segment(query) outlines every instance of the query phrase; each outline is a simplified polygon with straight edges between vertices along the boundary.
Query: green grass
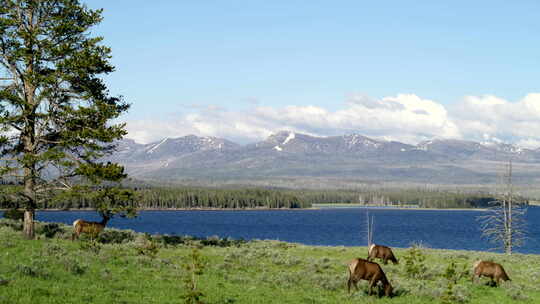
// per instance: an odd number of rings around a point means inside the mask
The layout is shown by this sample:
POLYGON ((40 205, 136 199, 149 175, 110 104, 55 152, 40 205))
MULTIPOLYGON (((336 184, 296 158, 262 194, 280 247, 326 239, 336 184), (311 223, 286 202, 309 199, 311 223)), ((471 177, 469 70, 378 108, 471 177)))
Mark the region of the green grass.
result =
MULTIPOLYGON (((96 244, 86 241, 70 241, 65 239, 70 233, 60 234, 60 238, 41 238, 33 241, 22 239, 20 233, 7 227, 0 227, 0 280, 8 280, 0 285, 0 303, 184 303, 183 295, 187 293, 186 282, 194 279, 197 291, 203 292, 202 303, 442 303, 442 298, 448 286, 448 280, 443 276, 450 262, 455 262, 458 274, 464 275, 450 291, 455 303, 540 303, 540 256, 515 254, 511 256, 484 252, 420 249, 421 254, 425 257, 424 269, 417 274, 415 279, 409 277, 404 257, 410 255, 410 249, 396 249, 395 254, 400 260, 400 265, 382 265, 397 295, 392 299, 369 296, 366 293, 367 281, 359 283, 360 291, 348 296, 346 291, 347 271, 346 263, 354 257, 366 257, 366 247, 327 247, 309 246, 273 241, 254 241, 238 246, 229 247, 199 246, 198 254, 204 266, 195 268, 203 272, 198 276, 188 269, 193 262, 192 247, 184 245, 173 246, 158 244, 148 240, 142 235, 137 235, 134 240, 121 244, 96 244), (506 269, 512 280, 497 288, 485 286, 486 278, 475 284, 471 283, 469 271, 473 262, 478 259, 488 259, 501 263, 506 269)), ((423 266, 418 263, 412 266, 423 266)))

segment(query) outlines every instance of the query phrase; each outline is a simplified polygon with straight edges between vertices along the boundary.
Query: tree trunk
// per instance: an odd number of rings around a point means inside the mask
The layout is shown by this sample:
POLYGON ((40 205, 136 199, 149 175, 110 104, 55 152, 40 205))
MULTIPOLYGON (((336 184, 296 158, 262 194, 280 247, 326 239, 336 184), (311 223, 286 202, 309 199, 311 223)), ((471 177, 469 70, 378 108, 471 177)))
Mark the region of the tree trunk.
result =
POLYGON ((34 239, 35 235, 34 228, 34 210, 25 210, 24 213, 24 219, 23 232, 26 238, 30 239, 34 239))

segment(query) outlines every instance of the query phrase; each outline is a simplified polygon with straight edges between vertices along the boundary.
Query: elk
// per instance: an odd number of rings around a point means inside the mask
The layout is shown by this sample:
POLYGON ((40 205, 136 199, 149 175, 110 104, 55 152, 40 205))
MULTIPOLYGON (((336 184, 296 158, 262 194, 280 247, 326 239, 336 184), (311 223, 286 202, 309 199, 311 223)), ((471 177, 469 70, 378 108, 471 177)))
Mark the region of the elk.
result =
POLYGON ((382 259, 383 260, 383 264, 387 264, 389 260, 393 262, 393 264, 398 264, 398 260, 395 257, 390 247, 379 245, 373 244, 369 247, 367 260, 370 261, 376 258, 382 259))
POLYGON ((379 281, 381 282, 386 296, 391 298, 393 289, 387 278, 379 264, 365 260, 366 259, 356 258, 349 262, 348 267, 349 275, 348 284, 348 293, 350 294, 351 285, 354 285, 355 289, 358 290, 357 283, 361 280, 365 280, 369 281, 369 290, 368 294, 371 295, 373 287, 376 286, 379 281))
POLYGON ((72 235, 72 240, 79 238, 80 234, 83 233, 89 234, 93 238, 97 237, 102 230, 103 230, 110 219, 110 217, 106 215, 102 215, 102 222, 93 222, 87 221, 80 219, 78 219, 73 222, 74 232, 72 235))
POLYGON ((491 279, 491 283, 495 283, 495 286, 499 285, 501 279, 505 281, 509 281, 511 280, 508 276, 504 269, 500 264, 489 261, 485 261, 479 260, 473 264, 473 274, 471 280, 474 284, 475 278, 479 278, 482 276, 488 277, 491 279))

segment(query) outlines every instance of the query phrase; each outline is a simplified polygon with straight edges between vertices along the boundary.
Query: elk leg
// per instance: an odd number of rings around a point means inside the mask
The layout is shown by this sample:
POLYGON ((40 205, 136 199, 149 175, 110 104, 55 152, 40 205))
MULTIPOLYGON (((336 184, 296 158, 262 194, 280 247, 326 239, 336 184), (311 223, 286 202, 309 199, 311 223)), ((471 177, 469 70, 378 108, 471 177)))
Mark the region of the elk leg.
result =
POLYGON ((369 284, 368 291, 368 295, 371 296, 372 294, 373 288, 375 281, 374 279, 371 279, 369 284))
POLYGON ((355 290, 358 291, 358 288, 357 283, 359 282, 353 279, 351 277, 348 281, 347 285, 348 287, 348 293, 350 294, 351 285, 354 286, 355 290))

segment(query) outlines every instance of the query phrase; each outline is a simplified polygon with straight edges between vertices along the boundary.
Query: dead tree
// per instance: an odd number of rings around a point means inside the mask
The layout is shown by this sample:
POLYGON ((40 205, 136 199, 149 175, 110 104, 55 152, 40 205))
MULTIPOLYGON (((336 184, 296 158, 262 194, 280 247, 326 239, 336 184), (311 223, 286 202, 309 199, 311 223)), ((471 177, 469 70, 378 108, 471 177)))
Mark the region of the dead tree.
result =
POLYGON ((374 219, 372 215, 370 218, 369 213, 369 211, 366 212, 366 216, 367 232, 366 230, 367 236, 367 247, 369 248, 373 243, 373 229, 374 219))
POLYGON ((492 206, 488 210, 486 215, 478 217, 481 223, 482 236, 486 238, 492 243, 498 245, 493 249, 502 249, 506 254, 511 254, 514 247, 522 246, 525 240, 526 228, 525 216, 527 209, 523 202, 516 201, 512 180, 512 161, 509 161, 503 177, 502 188, 502 192, 497 195, 498 199, 492 202, 492 206))

